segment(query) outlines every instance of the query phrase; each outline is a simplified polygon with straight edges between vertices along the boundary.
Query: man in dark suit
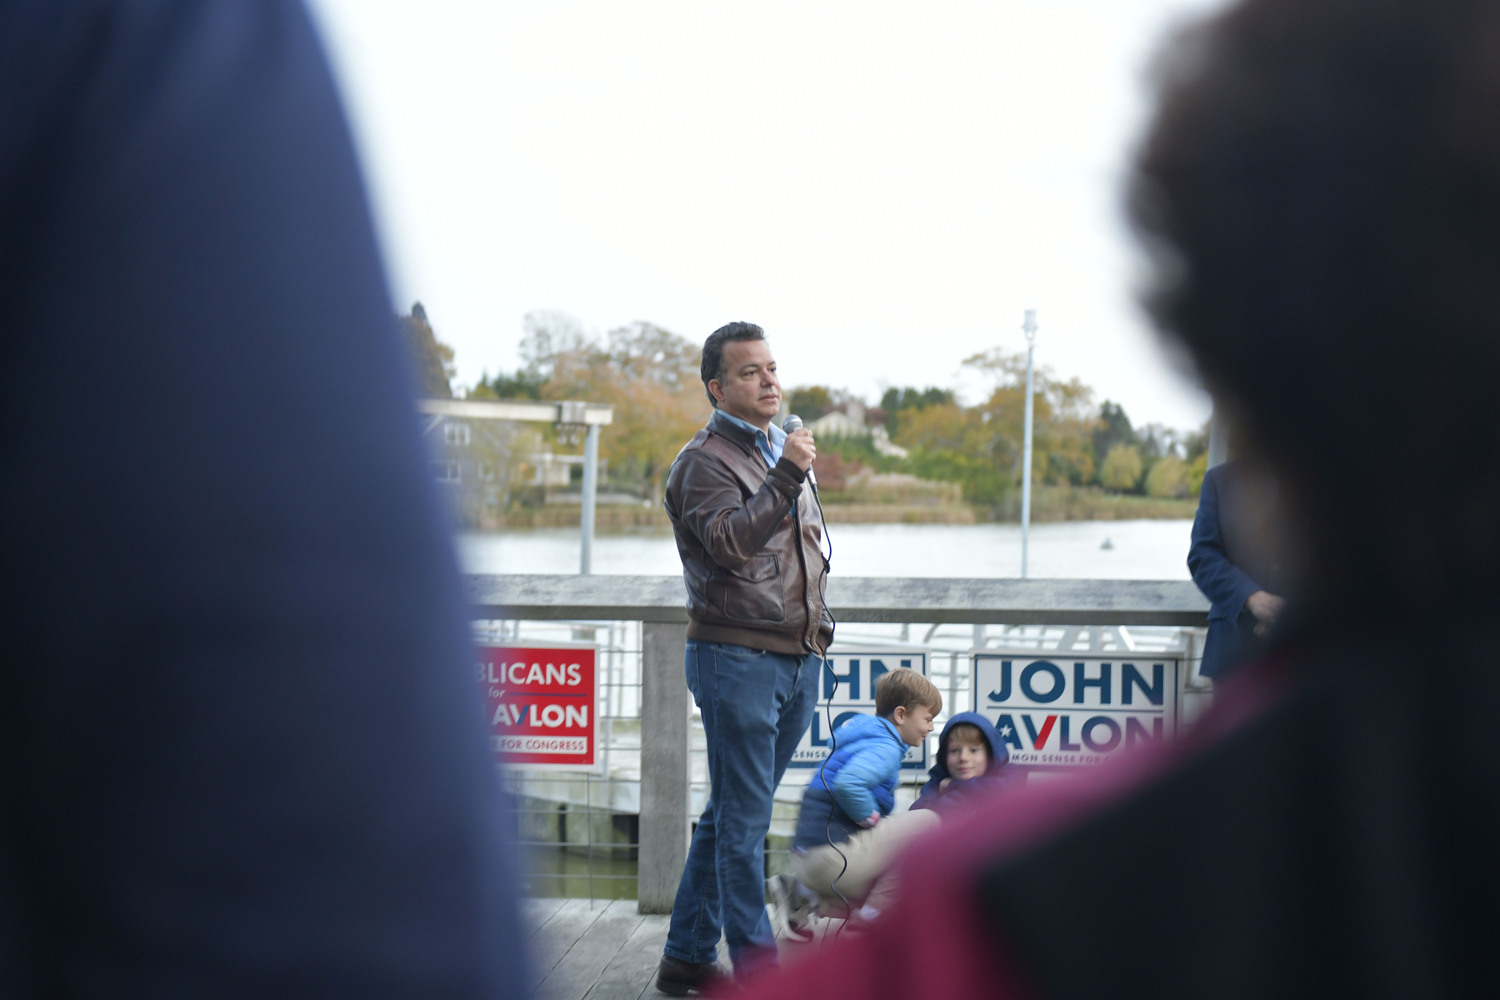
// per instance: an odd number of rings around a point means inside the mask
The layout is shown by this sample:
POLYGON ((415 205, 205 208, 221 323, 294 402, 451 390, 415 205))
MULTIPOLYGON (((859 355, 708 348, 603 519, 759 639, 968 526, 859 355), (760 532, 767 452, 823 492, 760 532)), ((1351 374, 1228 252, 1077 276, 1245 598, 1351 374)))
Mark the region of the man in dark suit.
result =
POLYGON ((1281 582, 1282 568, 1274 556, 1271 538, 1274 503, 1272 491, 1260 485, 1240 462, 1227 462, 1208 470, 1203 482, 1187 562, 1194 582, 1211 603, 1208 632, 1199 673, 1208 678, 1221 678, 1239 663, 1259 653, 1284 608, 1281 582))

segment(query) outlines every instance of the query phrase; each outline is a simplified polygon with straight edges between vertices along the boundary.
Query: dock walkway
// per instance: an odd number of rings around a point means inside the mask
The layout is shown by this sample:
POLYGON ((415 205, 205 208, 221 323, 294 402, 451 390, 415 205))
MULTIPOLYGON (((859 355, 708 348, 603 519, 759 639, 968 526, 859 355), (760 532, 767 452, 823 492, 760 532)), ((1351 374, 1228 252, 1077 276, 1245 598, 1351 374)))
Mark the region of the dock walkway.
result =
MULTIPOLYGON (((528 993, 537 1000, 649 1000, 663 996, 654 986, 656 972, 668 930, 669 916, 638 914, 636 900, 547 899, 531 898, 525 900, 522 913, 527 925, 532 963, 528 993)), ((789 953, 799 946, 784 941, 781 945, 782 962, 796 960, 789 953)), ((721 944, 721 962, 728 961, 721 944)))

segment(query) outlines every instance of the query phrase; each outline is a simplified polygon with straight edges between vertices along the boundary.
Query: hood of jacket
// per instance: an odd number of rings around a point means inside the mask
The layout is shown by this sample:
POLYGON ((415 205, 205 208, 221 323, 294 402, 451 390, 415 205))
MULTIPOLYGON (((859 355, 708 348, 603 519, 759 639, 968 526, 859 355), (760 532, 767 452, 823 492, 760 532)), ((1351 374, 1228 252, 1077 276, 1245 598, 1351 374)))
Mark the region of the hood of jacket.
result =
POLYGON ((938 783, 951 777, 946 761, 948 742, 954 726, 965 723, 976 726, 990 749, 990 762, 986 773, 986 777, 1008 762, 1008 748, 991 722, 983 714, 967 711, 952 716, 942 730, 934 764, 929 769, 930 779, 923 791, 930 787, 935 789, 938 783))

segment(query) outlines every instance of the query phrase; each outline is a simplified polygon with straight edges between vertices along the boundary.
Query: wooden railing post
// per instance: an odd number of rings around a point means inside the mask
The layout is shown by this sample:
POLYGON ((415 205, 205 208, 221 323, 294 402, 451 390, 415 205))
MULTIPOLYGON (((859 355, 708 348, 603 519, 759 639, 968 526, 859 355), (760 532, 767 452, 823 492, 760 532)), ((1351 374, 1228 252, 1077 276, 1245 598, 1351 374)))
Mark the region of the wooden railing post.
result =
POLYGON ((686 625, 679 623, 643 622, 640 818, 639 822, 638 911, 643 914, 670 913, 687 854, 690 829, 689 802, 689 738, 690 702, 684 671, 686 625))

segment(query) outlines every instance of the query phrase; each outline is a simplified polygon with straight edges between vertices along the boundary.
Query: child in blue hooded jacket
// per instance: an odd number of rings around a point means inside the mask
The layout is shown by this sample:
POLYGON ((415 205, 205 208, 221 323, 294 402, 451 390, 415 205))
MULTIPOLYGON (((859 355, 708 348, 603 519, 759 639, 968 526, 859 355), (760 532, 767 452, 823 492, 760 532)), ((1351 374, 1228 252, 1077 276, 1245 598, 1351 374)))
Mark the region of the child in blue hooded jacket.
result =
POLYGON ((875 685, 876 716, 859 715, 846 721, 833 734, 833 751, 805 789, 792 847, 795 881, 786 875, 770 880, 770 891, 792 934, 805 937, 805 926, 815 900, 825 912, 845 912, 856 921, 872 920, 897 889, 891 862, 907 843, 937 824, 934 813, 893 813, 895 788, 907 747, 921 745, 933 729, 933 719, 942 709, 942 694, 923 674, 903 667, 882 675, 875 685))
POLYGON ((1008 749, 989 720, 978 712, 961 712, 949 719, 941 733, 936 761, 929 770, 930 779, 911 808, 915 810, 930 810, 944 815, 969 805, 988 791, 1008 784, 1011 777, 1007 771, 1008 749))

